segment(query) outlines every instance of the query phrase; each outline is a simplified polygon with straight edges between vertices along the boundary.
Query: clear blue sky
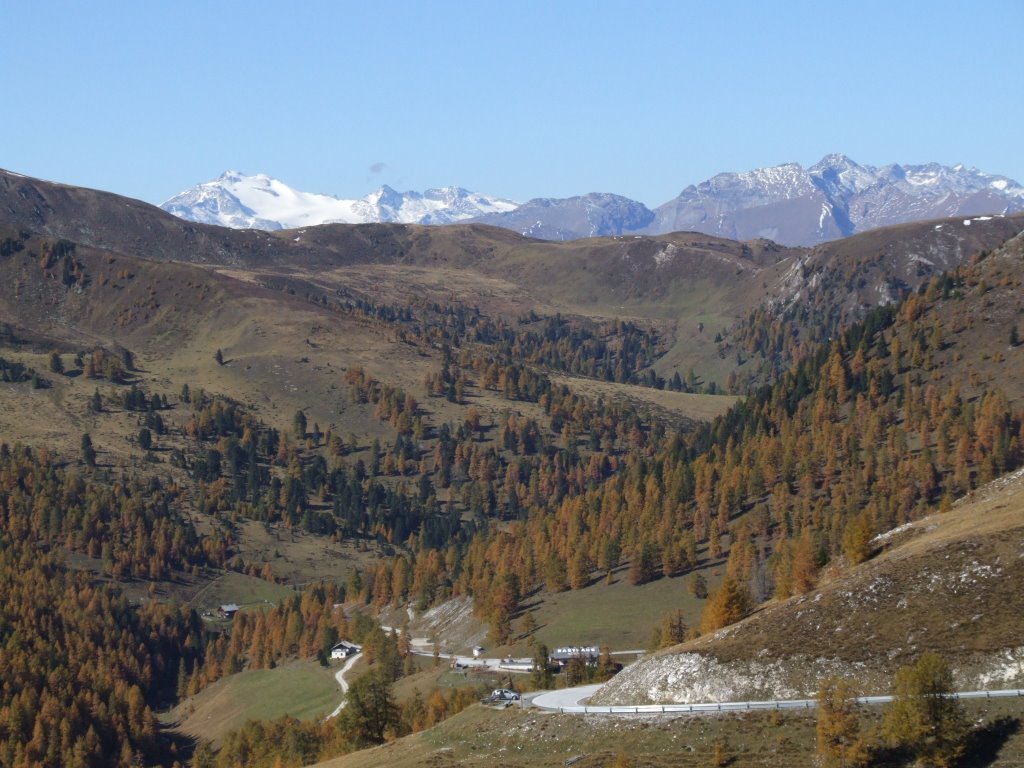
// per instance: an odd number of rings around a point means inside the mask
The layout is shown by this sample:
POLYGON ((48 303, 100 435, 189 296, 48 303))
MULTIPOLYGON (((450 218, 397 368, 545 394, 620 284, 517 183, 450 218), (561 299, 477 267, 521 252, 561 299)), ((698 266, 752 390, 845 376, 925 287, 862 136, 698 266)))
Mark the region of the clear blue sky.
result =
POLYGON ((338 2, 282 4, 254 2, 64 2, 5 0, 0 51, 0 167, 53 180, 110 190, 156 203, 228 169, 267 173, 303 190, 360 198, 383 182, 401 190, 453 184, 518 200, 610 190, 656 206, 714 173, 796 161, 809 165, 828 152, 842 151, 863 164, 961 162, 1024 181, 1021 37, 1024 24, 1023 0, 964 2, 612 2, 564 0, 497 2, 338 2))

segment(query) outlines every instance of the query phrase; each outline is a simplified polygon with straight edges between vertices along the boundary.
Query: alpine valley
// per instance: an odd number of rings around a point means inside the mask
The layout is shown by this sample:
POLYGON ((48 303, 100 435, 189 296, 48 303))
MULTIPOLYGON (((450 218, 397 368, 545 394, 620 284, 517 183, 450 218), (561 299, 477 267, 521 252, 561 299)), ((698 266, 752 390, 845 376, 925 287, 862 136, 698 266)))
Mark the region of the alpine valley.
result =
POLYGON ((655 209, 608 193, 519 204, 453 187, 416 193, 383 188, 358 201, 299 192, 272 178, 231 172, 156 206, 119 196, 0 171, 0 766, 37 766, 591 766, 1019 765, 1024 749, 1021 697, 955 700, 947 692, 1024 689, 1024 187, 962 166, 862 166, 835 154, 807 169, 795 164, 711 178, 655 209), (586 695, 593 706, 709 705, 715 712, 600 715, 560 712, 586 695), (545 706, 531 706, 540 690, 602 684, 545 706), (857 702, 854 695, 896 693, 887 707, 857 702))

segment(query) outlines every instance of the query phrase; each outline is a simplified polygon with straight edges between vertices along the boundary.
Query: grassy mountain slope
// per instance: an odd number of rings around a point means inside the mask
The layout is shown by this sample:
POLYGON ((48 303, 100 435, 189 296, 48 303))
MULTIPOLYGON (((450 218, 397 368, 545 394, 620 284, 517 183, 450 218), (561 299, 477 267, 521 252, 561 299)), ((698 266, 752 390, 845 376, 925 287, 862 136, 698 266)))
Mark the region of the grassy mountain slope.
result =
MULTIPOLYGON (((338 423, 346 398, 336 393, 341 369, 363 363, 383 376, 402 370, 410 383, 419 380, 430 364, 407 347, 390 342, 385 331, 323 309, 283 291, 275 291, 198 266, 176 262, 156 262, 39 236, 8 231, 5 240, 13 251, 0 260, 0 318, 39 349, 52 348, 67 351, 119 345, 134 351, 148 385, 164 392, 178 392, 183 384, 200 386, 254 405, 268 422, 288 424, 296 409, 311 407, 310 422, 338 423), (60 241, 70 250, 65 257, 48 256, 60 241), (74 272, 66 283, 61 277, 67 261, 74 272), (214 361, 216 349, 223 349, 224 366, 214 361)), ((75 388, 87 387, 83 381, 60 381, 75 388)))
POLYGON ((292 661, 274 669, 249 670, 224 678, 164 715, 162 719, 182 733, 194 738, 206 739, 217 745, 224 734, 240 727, 249 719, 273 719, 286 715, 300 719, 321 719, 334 710, 341 698, 341 693, 334 675, 337 669, 322 667, 316 660, 292 661))

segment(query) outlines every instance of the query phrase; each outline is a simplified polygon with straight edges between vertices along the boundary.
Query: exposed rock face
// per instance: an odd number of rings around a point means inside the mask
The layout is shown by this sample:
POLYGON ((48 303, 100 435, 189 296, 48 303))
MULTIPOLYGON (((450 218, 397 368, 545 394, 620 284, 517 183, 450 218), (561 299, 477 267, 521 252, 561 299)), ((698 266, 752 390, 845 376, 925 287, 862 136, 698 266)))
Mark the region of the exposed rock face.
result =
POLYGON ((741 173, 724 173, 682 191, 678 197, 655 209, 656 220, 647 230, 652 233, 680 230, 692 230, 743 240, 764 237, 786 245, 812 245, 887 225, 959 215, 1006 214, 1024 210, 1024 187, 1010 179, 958 165, 952 168, 933 163, 924 165, 890 165, 880 168, 860 165, 844 155, 834 153, 807 169, 795 163, 741 173))

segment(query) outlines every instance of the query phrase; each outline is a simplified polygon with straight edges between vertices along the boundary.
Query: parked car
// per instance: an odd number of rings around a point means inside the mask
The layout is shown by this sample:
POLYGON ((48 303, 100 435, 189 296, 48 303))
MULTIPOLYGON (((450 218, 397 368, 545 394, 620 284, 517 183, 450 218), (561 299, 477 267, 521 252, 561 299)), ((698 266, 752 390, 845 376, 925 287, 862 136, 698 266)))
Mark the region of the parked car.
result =
POLYGON ((512 690, 503 688, 499 689, 495 689, 486 697, 481 700, 481 703, 487 705, 495 705, 501 708, 507 708, 513 705, 513 703, 520 700, 520 694, 512 690))

